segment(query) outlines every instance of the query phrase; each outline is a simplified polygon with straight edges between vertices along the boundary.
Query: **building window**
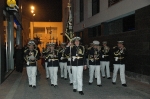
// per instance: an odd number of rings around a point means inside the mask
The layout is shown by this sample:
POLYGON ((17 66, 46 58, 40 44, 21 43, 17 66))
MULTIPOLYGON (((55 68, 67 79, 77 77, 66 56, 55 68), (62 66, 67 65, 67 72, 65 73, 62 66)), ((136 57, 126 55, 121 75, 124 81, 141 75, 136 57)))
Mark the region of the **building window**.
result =
POLYGON ((131 16, 124 17, 123 20, 123 32, 135 30, 135 15, 129 15, 131 16))
POLYGON ((108 0, 108 5, 109 7, 119 2, 120 1, 122 0, 108 0))
POLYGON ((80 0, 80 22, 84 20, 84 0, 80 0))
POLYGON ((101 36, 101 25, 97 26, 96 26, 88 29, 88 37, 94 37, 101 36))
POLYGON ((101 0, 92 0, 92 16, 98 13, 99 13, 99 7, 100 9, 99 4, 100 6, 99 2, 100 3, 99 1, 101 0))

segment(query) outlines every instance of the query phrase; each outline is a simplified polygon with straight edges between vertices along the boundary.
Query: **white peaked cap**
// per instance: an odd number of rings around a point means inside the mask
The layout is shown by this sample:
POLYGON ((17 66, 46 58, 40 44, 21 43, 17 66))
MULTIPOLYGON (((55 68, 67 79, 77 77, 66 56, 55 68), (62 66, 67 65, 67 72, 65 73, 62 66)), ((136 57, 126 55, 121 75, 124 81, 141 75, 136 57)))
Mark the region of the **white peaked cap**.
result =
POLYGON ((99 45, 101 43, 99 41, 95 40, 93 42, 94 45, 99 45))

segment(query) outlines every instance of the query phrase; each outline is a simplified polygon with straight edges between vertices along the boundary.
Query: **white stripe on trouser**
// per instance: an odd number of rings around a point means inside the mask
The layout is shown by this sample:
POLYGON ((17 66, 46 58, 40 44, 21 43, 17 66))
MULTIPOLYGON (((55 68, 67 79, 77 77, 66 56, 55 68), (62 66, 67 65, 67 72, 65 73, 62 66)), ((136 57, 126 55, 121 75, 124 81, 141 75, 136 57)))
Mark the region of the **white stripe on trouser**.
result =
POLYGON ((83 66, 72 66, 73 82, 73 89, 77 89, 78 91, 82 91, 83 83, 83 66))
POLYGON ((114 66, 113 76, 112 81, 115 82, 116 82, 118 69, 120 69, 120 77, 122 84, 125 84, 126 83, 125 76, 125 64, 113 64, 114 66))
POLYGON ((36 75, 37 67, 35 66, 28 66, 30 67, 26 67, 27 71, 28 78, 29 82, 29 85, 36 86, 36 75))
POLYGON ((71 70, 72 68, 72 66, 67 66, 68 71, 69 75, 70 83, 73 83, 72 79, 73 79, 71 70))
POLYGON ((46 74, 46 78, 47 78, 51 77, 49 75, 48 66, 47 68, 48 62, 45 62, 45 68, 46 74))
POLYGON ((57 85, 57 77, 58 67, 48 67, 49 73, 50 71, 51 80, 51 84, 56 85, 57 85))
POLYGON ((90 65, 90 70, 91 68, 90 72, 89 76, 90 75, 89 83, 90 81, 90 83, 94 83, 93 82, 94 71, 97 73, 95 74, 97 78, 97 85, 101 85, 101 81, 100 70, 100 65, 90 65))
POLYGON ((59 65, 60 65, 61 73, 61 77, 67 78, 67 62, 60 62, 59 65))
POLYGON ((106 68, 106 73, 108 79, 110 76, 110 70, 109 65, 110 67, 110 62, 108 61, 102 61, 100 62, 101 66, 102 77, 105 77, 105 66, 106 68))

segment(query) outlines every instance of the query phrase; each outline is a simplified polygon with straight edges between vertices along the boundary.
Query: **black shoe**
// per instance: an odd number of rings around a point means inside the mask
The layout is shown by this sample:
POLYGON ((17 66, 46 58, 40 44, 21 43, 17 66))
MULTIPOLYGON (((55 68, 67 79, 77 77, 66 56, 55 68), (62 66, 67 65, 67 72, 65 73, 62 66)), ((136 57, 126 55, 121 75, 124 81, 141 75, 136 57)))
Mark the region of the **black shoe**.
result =
POLYGON ((89 82, 89 85, 91 85, 93 84, 89 82))
POLYGON ((84 95, 83 91, 79 91, 80 96, 81 95, 84 95))
POLYGON ((73 92, 76 92, 78 90, 74 89, 73 88, 73 92))
POLYGON ((56 85, 54 85, 54 87, 59 87, 56 85))
POLYGON ((103 85, 98 85, 96 86, 101 87, 103 85))
POLYGON ((127 85, 126 84, 122 84, 122 86, 127 87, 127 85))
POLYGON ((116 85, 116 83, 114 82, 111 83, 114 85, 116 85))
POLYGON ((105 76, 102 77, 105 78, 105 76))
POLYGON ((97 79, 96 77, 95 79, 97 79))
POLYGON ((64 77, 61 77, 61 79, 64 79, 64 77))
POLYGON ((111 77, 106 78, 109 79, 111 79, 111 77))
POLYGON ((36 88, 36 86, 33 86, 33 88, 36 88))
POLYGON ((29 85, 29 87, 32 87, 32 85, 29 85))
POLYGON ((51 86, 54 86, 52 83, 51 86))
POLYGON ((50 78, 45 78, 48 79, 50 78))
POLYGON ((67 78, 64 78, 64 80, 67 80, 67 78))
POLYGON ((70 83, 70 85, 73 85, 73 83, 70 83))

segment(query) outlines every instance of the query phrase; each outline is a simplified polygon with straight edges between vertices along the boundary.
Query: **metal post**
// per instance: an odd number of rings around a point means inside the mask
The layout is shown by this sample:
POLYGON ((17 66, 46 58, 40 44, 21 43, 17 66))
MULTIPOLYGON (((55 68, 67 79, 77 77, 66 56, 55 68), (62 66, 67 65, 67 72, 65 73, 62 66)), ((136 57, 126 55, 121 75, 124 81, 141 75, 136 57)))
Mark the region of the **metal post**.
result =
POLYGON ((14 69, 14 61, 13 57, 14 53, 14 22, 13 15, 11 15, 9 16, 8 27, 8 55, 9 59, 8 60, 10 64, 9 65, 9 69, 14 69))
POLYGON ((16 44, 21 46, 22 48, 21 40, 22 36, 21 31, 21 26, 19 25, 17 26, 16 39, 16 44))

